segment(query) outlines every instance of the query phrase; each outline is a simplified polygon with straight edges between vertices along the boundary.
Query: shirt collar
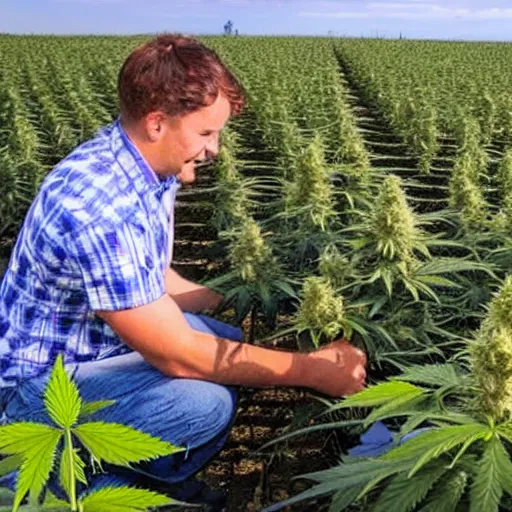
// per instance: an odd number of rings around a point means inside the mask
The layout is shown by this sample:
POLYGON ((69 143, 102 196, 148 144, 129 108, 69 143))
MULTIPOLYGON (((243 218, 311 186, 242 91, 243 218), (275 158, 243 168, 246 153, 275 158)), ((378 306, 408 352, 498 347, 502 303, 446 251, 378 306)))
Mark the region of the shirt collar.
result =
POLYGON ((130 139, 120 123, 120 119, 117 118, 113 125, 111 136, 111 143, 112 149, 117 160, 134 185, 135 188, 139 194, 143 194, 150 190, 162 193, 168 189, 174 184, 179 186, 177 178, 173 176, 162 178, 152 169, 146 160, 130 139))

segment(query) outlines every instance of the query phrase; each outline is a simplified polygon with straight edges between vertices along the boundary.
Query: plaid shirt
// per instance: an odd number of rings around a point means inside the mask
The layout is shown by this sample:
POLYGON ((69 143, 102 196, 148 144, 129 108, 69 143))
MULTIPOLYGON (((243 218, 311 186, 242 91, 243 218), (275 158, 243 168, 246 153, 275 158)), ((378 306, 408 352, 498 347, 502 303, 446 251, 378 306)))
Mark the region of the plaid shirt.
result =
POLYGON ((172 245, 172 223, 175 195, 180 184, 174 176, 161 182, 129 139, 118 121, 98 132, 97 136, 78 147, 55 167, 45 180, 27 215, 0 287, 0 387, 13 386, 24 380, 37 376, 50 368, 59 353, 64 354, 66 364, 99 359, 129 350, 109 326, 93 312, 100 310, 120 310, 140 306, 160 298, 165 292, 164 272, 169 263, 169 249, 172 245))

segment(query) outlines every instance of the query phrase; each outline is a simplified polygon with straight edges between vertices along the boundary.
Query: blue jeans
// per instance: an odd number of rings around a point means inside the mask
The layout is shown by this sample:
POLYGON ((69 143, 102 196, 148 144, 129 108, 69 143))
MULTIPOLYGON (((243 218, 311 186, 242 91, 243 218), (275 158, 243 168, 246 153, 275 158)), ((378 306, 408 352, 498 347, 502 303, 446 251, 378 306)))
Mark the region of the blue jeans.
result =
MULTIPOLYGON (((122 423, 187 449, 182 452, 138 465, 133 472, 109 467, 115 476, 100 479, 110 485, 116 484, 134 483, 138 474, 171 484, 181 482, 198 471, 203 466, 223 447, 229 435, 236 408, 236 394, 233 389, 206 381, 167 377, 143 360, 139 353, 133 352, 100 360, 68 366, 84 401, 115 400, 115 404, 96 413, 85 420, 122 423)), ((31 421, 46 423, 50 421, 45 411, 42 396, 48 377, 47 375, 24 382, 11 393, 3 411, 8 422, 31 421)), ((243 336, 241 330, 205 316, 185 313, 185 317, 193 329, 220 337, 241 341, 243 336)))

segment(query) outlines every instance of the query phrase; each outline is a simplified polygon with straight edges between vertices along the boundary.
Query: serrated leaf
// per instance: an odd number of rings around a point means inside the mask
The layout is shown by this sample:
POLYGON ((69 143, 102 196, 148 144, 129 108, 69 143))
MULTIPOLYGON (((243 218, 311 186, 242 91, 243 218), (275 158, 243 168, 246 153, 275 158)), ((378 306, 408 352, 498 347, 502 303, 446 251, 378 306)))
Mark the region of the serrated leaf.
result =
POLYGON ((23 459, 21 455, 11 455, 13 456, 6 457, 0 461, 0 477, 10 473, 15 471, 22 465, 23 459))
POLYGON ((102 401, 98 401, 86 403, 83 403, 79 414, 79 419, 84 418, 93 414, 105 408, 115 404, 117 402, 114 400, 106 400, 102 401))
POLYGON ((394 416, 410 414, 415 406, 424 399, 424 390, 417 389, 417 391, 405 394, 392 400, 372 411, 369 416, 365 420, 365 425, 383 419, 394 416))
POLYGON ((498 425, 496 429, 498 434, 499 435, 510 443, 512 443, 512 423, 508 422, 510 423, 506 423, 498 425))
POLYGON ((420 299, 418 289, 419 283, 414 283, 406 279, 405 278, 402 282, 406 288, 411 294, 415 301, 419 301, 420 299))
POLYGON ((420 434, 408 440, 381 457, 384 460, 392 460, 409 459, 412 457, 418 458, 414 466, 410 471, 409 476, 413 476, 423 466, 444 453, 459 445, 466 443, 471 443, 488 435, 490 431, 489 427, 481 424, 471 424, 469 425, 462 425, 450 426, 429 431, 420 434))
POLYGON ((23 462, 21 466, 17 480, 15 501, 13 507, 13 512, 17 511, 23 499, 28 492, 34 497, 38 497, 48 480, 54 462, 57 445, 61 436, 61 432, 52 428, 51 436, 49 431, 46 436, 39 439, 39 443, 24 451, 23 456, 23 462))
POLYGON ((388 296, 381 296, 380 298, 376 300, 371 309, 368 315, 369 320, 370 319, 381 310, 388 300, 388 296))
POLYGON ((415 277, 415 281, 416 280, 429 285, 436 286, 451 288, 455 288, 459 289, 464 287, 446 278, 440 276, 434 275, 419 275, 415 277))
POLYGON ((329 510, 329 512, 343 512, 349 506, 354 503, 357 497, 361 492, 363 490, 363 486, 356 486, 336 492, 332 500, 329 510))
POLYGON ((408 512, 413 510, 417 504, 423 500, 432 487, 448 469, 445 464, 439 463, 435 463, 428 466, 409 479, 405 473, 395 476, 386 486, 371 511, 374 512, 387 512, 391 510, 394 512, 408 512))
POLYGON ((274 286, 284 293, 287 297, 297 298, 297 295, 293 288, 286 282, 281 280, 277 280, 274 284, 274 286))
POLYGON ((63 428, 70 428, 76 423, 81 407, 81 400, 78 389, 75 383, 71 381, 65 370, 62 355, 58 355, 47 386, 44 393, 44 402, 47 410, 52 420, 58 425, 63 428))
POLYGON ((482 458, 478 465, 477 471, 471 489, 470 512, 494 512, 498 511, 504 488, 509 492, 512 490, 512 463, 509 456, 500 440, 497 436, 493 436, 490 441, 486 443, 482 458))
POLYGON ((362 391, 344 399, 343 401, 334 405, 331 410, 335 410, 340 408, 355 407, 370 407, 383 404, 399 398, 405 395, 416 396, 426 391, 407 382, 395 381, 389 381, 369 387, 362 391))
POLYGON ((407 367, 403 373, 393 379, 404 381, 413 382, 424 384, 429 384, 435 386, 443 386, 447 385, 454 386, 459 386, 461 383, 461 379, 455 369, 454 365, 448 364, 433 364, 429 365, 414 365, 407 367))
MULTIPOLYGON (((348 494, 352 488, 357 488, 359 495, 363 490, 367 483, 375 479, 382 479, 402 471, 407 471, 411 465, 411 461, 401 461, 389 463, 378 459, 373 459, 370 461, 359 461, 351 463, 343 463, 333 468, 325 470, 303 475, 297 478, 312 480, 318 484, 300 493, 281 502, 264 509, 262 512, 273 512, 307 499, 316 498, 323 495, 346 490, 348 494)), ((350 493, 346 498, 348 499, 351 495, 350 493)))
POLYGON ((466 487, 468 478, 467 473, 459 469, 449 474, 436 486, 435 491, 431 493, 433 495, 427 498, 427 503, 423 506, 419 512, 455 512, 466 487))
POLYGON ((445 273, 460 272, 474 270, 481 270, 493 277, 495 276, 490 265, 485 264, 469 260, 463 260, 459 258, 438 258, 421 266, 415 273, 416 276, 425 275, 429 275, 445 273))
POLYGON ((107 487, 87 495, 80 500, 82 512, 139 512, 148 510, 149 508, 170 505, 177 502, 166 496, 149 490, 126 487, 107 487))
POLYGON ((437 421, 446 423, 447 422, 459 424, 474 424, 474 417, 460 413, 442 412, 436 409, 431 411, 423 412, 419 412, 413 415, 402 425, 401 434, 405 435, 413 430, 425 422, 429 421, 433 423, 437 421))
POLYGON ((73 471, 74 476, 77 481, 87 484, 84 468, 85 468, 85 464, 78 454, 77 450, 69 446, 67 441, 61 455, 59 477, 61 486, 70 498, 71 496, 71 486, 76 483, 71 481, 71 471, 73 471), (71 468, 71 459, 73 465, 71 468))
POLYGON ((128 466, 133 462, 138 462, 183 451, 183 449, 127 426, 113 423, 91 422, 74 427, 73 432, 96 459, 123 466, 128 466))
POLYGON ((45 442, 46 439, 52 439, 56 432, 60 436, 60 431, 50 426, 42 424, 26 422, 20 422, 12 424, 0 426, 0 453, 8 454, 12 455, 19 454, 23 455, 27 452, 37 447, 41 442, 45 442))
POLYGON ((389 297, 393 296, 392 295, 393 282, 393 278, 391 273, 388 269, 383 269, 382 272, 382 279, 385 285, 386 291, 389 297))

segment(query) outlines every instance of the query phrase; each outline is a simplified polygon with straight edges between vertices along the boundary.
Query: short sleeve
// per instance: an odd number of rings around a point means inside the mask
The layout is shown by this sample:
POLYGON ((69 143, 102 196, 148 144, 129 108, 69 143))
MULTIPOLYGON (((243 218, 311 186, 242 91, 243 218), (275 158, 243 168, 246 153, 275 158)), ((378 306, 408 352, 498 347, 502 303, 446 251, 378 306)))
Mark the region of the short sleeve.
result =
POLYGON ((114 311, 128 309, 144 305, 159 299, 165 292, 165 284, 163 272, 157 256, 151 253, 149 245, 138 232, 136 226, 127 222, 117 226, 94 225, 80 231, 70 242, 73 246, 74 257, 83 279, 83 284, 90 308, 94 310, 114 311))

